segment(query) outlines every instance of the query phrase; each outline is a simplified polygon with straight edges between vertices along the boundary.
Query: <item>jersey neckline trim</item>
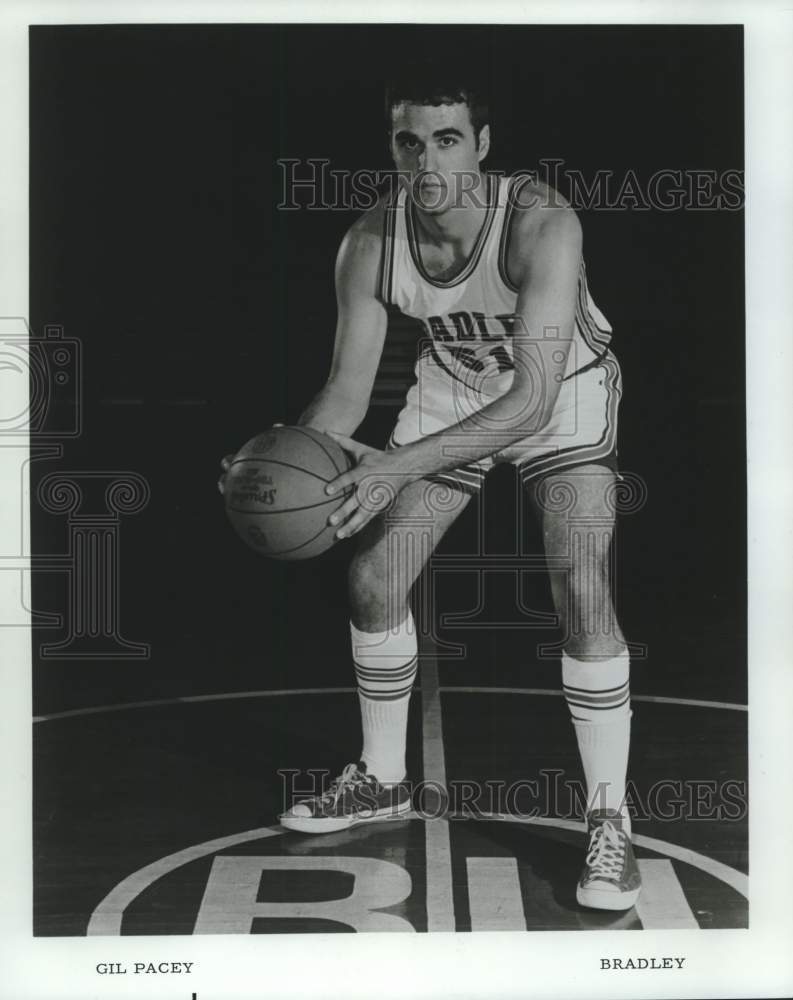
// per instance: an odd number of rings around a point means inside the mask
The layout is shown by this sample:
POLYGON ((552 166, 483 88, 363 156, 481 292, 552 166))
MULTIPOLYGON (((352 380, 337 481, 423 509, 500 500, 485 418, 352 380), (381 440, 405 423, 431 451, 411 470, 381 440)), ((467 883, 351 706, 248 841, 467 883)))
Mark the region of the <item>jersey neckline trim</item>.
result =
POLYGON ((487 188, 488 207, 487 214, 468 260, 459 273, 447 281, 435 278, 425 269, 418 244, 414 214, 415 208, 409 196, 405 197, 405 213, 407 240, 412 260, 420 276, 428 283, 438 288, 452 288, 466 280, 472 274, 480 260, 490 234, 496 214, 499 187, 492 174, 486 174, 487 188))

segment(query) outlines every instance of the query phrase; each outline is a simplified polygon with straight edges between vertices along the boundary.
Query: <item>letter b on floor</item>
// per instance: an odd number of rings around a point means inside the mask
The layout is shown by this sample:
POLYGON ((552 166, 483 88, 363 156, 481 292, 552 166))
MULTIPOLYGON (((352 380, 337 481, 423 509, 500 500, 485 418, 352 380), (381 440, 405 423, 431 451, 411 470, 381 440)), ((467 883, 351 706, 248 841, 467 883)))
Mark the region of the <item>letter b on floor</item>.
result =
POLYGON ((364 857, 259 857, 222 855, 214 859, 194 930, 194 934, 249 934, 255 918, 276 918, 280 920, 292 918, 330 920, 345 924, 357 931, 414 932, 414 927, 402 917, 376 911, 403 902, 411 894, 412 884, 408 871, 393 863, 364 857), (266 872, 315 871, 320 881, 324 872, 335 871, 351 874, 354 880, 352 892, 345 897, 317 902, 304 901, 260 902, 257 897, 266 872))

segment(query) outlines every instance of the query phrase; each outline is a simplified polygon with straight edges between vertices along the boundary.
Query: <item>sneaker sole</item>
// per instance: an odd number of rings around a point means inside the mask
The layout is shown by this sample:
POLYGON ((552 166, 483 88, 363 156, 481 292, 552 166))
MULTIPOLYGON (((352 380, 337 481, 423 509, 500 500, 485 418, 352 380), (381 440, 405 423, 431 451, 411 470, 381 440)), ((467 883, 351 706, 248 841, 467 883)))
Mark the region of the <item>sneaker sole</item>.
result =
POLYGON ((602 910, 621 911, 628 910, 634 906, 640 894, 641 888, 625 892, 618 892, 596 889, 583 889, 579 886, 576 893, 576 899, 579 905, 589 908, 602 910))
POLYGON ((379 822, 398 819, 411 811, 411 804, 409 801, 401 805, 382 810, 370 815, 355 814, 350 816, 334 818, 328 817, 311 817, 291 816, 287 814, 278 817, 280 824, 286 829, 313 834, 330 833, 364 823, 379 822))

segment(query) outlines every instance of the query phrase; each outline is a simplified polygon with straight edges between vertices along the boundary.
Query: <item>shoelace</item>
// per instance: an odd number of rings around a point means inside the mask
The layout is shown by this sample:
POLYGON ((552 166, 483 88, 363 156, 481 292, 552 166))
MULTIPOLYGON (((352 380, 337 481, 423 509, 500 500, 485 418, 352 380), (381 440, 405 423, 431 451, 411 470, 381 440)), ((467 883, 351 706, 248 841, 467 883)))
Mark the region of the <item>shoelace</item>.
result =
POLYGON ((617 830, 611 822, 606 821, 594 830, 586 860, 587 865, 591 871, 591 877, 618 878, 622 873, 625 852, 623 840, 624 834, 617 830))
POLYGON ((345 767, 341 775, 335 778, 329 790, 323 794, 322 801, 331 803, 335 806, 346 788, 350 788, 364 784, 372 781, 369 777, 359 772, 356 764, 352 763, 345 767))

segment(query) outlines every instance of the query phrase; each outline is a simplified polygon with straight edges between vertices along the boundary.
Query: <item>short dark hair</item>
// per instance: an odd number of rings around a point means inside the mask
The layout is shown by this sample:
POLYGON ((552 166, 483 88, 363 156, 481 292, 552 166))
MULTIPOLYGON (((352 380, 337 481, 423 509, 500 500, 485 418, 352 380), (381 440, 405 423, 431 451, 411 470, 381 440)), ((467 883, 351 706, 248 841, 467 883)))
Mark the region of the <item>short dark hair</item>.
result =
POLYGON ((385 100, 385 110, 386 126, 390 134, 392 126, 392 114, 394 107, 402 103, 431 106, 439 106, 445 104, 465 103, 468 107, 473 130, 478 144, 480 130, 490 122, 488 93, 483 81, 459 74, 453 70, 446 70, 434 63, 413 67, 402 77, 390 79, 386 85, 385 100))

